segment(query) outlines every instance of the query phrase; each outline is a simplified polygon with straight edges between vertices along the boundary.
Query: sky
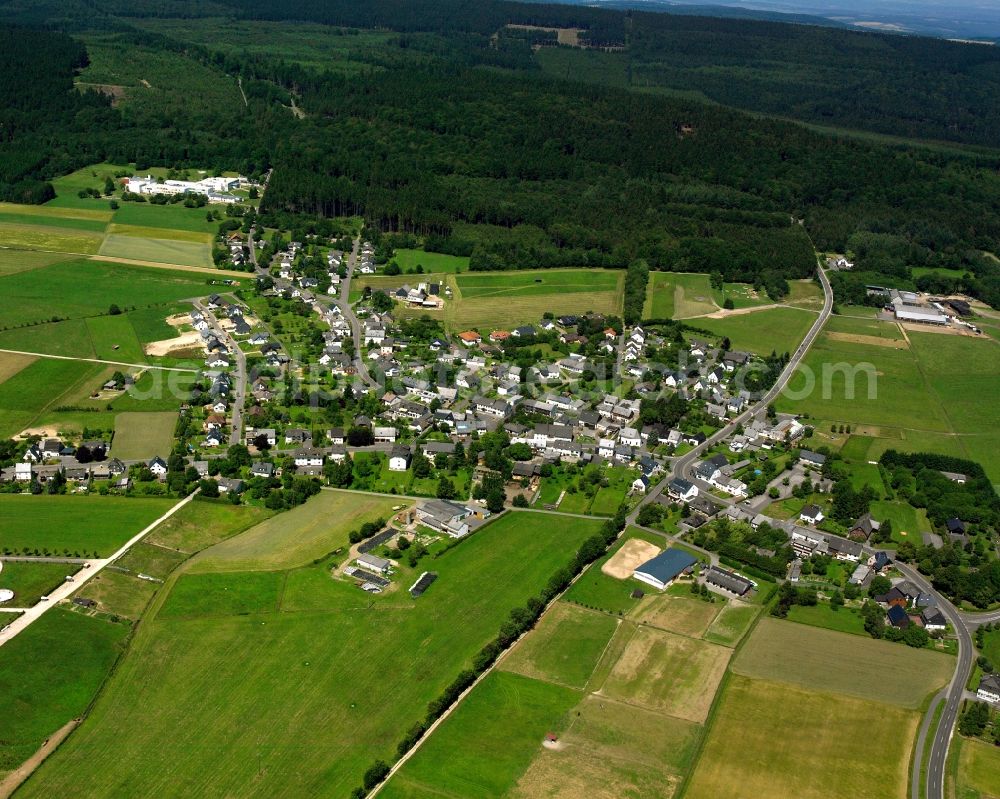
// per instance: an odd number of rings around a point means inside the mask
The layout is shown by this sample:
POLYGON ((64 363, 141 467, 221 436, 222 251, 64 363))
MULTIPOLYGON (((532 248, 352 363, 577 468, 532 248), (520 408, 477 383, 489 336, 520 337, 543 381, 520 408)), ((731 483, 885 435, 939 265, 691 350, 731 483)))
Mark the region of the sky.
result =
MULTIPOLYGON (((892 30, 951 38, 1000 39, 1000 0, 671 0, 663 5, 725 6, 764 11, 805 14, 825 17, 860 28, 892 30)), ((651 6, 660 0, 650 0, 651 6)))

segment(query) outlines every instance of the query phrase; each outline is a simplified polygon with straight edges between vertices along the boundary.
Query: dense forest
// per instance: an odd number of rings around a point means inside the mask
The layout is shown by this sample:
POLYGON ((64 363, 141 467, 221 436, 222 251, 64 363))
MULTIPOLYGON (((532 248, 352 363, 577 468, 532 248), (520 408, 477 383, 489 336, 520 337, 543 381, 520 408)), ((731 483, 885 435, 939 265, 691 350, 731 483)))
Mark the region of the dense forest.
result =
MULTIPOLYGON (((44 77, 22 67, 27 55, 16 46, 0 53, 0 64, 11 87, 49 115, 42 151, 36 135, 9 141, 1 189, 10 197, 16 185, 34 185, 83 162, 109 159, 147 164, 225 167, 253 173, 276 167, 261 211, 272 220, 362 214, 378 229, 415 233, 442 251, 471 255, 473 269, 595 265, 623 267, 640 258, 652 269, 718 271, 727 279, 780 286, 780 279, 808 276, 814 268, 813 249, 856 252, 861 272, 907 282, 913 266, 955 267, 968 291, 1000 305, 1000 264, 985 256, 1000 238, 998 157, 889 145, 816 133, 791 122, 759 118, 701 102, 553 78, 538 68, 530 45, 536 37, 486 36, 497 20, 578 25, 613 41, 618 29, 638 43, 639 17, 583 8, 489 2, 433 3, 259 2, 240 3, 95 0, 101 10, 129 16, 94 16, 92 31, 81 36, 106 62, 121 53, 206 76, 203 95, 195 84, 174 96, 138 92, 116 109, 97 95, 72 91, 72 73, 87 56, 61 36, 36 34, 31 56, 54 52, 44 77), (311 19, 380 26, 391 14, 393 33, 359 55, 365 68, 345 72, 296 63, 274 54, 197 44, 131 26, 156 15, 216 15, 225 10, 247 17, 311 19), (207 88, 233 82, 241 76, 249 103, 223 102, 207 88), (287 111, 293 96, 306 115, 300 119, 287 111)), ((743 22, 753 35, 780 37, 804 59, 810 36, 848 36, 847 32, 743 22)), ((707 25, 724 38, 732 21, 650 15, 661 28, 707 25)), ((946 72, 957 67, 927 43, 927 69, 946 72)), ((30 8, 44 15, 45 2, 0 3, 0 15, 30 8)), ((860 280, 838 282, 842 302, 860 280)), ((883 51, 883 38, 868 37, 873 50, 883 51)), ((74 0, 57 6, 73 19, 74 0)))

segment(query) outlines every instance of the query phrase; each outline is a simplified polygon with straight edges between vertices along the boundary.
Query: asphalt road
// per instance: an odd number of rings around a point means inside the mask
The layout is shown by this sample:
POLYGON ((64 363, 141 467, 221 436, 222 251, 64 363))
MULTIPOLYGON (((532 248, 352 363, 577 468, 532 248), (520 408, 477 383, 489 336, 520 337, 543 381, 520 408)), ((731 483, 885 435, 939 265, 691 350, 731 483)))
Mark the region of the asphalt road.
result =
POLYGON ((377 381, 372 377, 364 360, 362 351, 363 337, 360 323, 349 301, 351 280, 356 266, 360 243, 360 238, 356 238, 349 256, 346 276, 341 285, 341 290, 335 301, 351 328, 354 347, 354 363, 357 374, 366 385, 377 392, 380 387, 377 381))
POLYGON ((958 639, 959 649, 955 672, 950 683, 934 701, 925 716, 918 734, 911 778, 911 799, 922 799, 920 789, 920 775, 925 743, 928 735, 932 735, 931 749, 926 765, 926 799, 943 799, 944 793, 945 765, 952 733, 955 726, 965 687, 971 671, 975 654, 970 629, 963 615, 947 599, 936 592, 926 578, 909 565, 896 563, 900 572, 923 591, 935 597, 938 606, 954 628, 958 639), (945 707, 936 730, 929 730, 939 700, 945 701, 945 707))
POLYGON ((745 425, 770 404, 785 387, 825 324, 832 312, 833 302, 833 292, 824 270, 818 266, 817 270, 824 293, 824 306, 821 312, 799 346, 791 356, 787 365, 773 386, 761 399, 689 452, 675 459, 670 470, 661 482, 651 489, 632 511, 628 518, 629 523, 635 523, 641 507, 655 500, 663 491, 671 479, 682 477, 688 479, 691 467, 701 454, 723 440, 732 435, 739 425, 745 425))
POLYGON ((223 329, 213 311, 208 308, 200 299, 194 303, 197 308, 204 313, 209 320, 213 333, 222 341, 227 343, 235 360, 237 369, 231 408, 231 414, 232 426, 229 438, 230 445, 242 443, 242 434, 243 424, 242 420, 247 388, 247 372, 246 357, 235 338, 223 329))

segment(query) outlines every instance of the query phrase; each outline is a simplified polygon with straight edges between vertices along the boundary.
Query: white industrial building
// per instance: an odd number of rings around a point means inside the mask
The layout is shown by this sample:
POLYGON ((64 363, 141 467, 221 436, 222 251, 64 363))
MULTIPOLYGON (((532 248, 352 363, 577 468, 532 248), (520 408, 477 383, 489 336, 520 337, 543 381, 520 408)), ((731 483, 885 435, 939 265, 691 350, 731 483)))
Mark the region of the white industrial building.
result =
POLYGON ((938 307, 920 304, 918 295, 911 292, 894 290, 890 290, 890 300, 893 307, 895 317, 897 321, 912 322, 945 325, 949 324, 949 317, 938 307))
POLYGON ((160 181, 150 175, 145 177, 135 176, 126 179, 125 190, 132 193, 142 195, 177 195, 186 193, 203 195, 211 202, 224 203, 228 204, 237 202, 239 198, 227 192, 240 187, 243 179, 238 178, 216 176, 204 178, 198 181, 170 180, 160 181))

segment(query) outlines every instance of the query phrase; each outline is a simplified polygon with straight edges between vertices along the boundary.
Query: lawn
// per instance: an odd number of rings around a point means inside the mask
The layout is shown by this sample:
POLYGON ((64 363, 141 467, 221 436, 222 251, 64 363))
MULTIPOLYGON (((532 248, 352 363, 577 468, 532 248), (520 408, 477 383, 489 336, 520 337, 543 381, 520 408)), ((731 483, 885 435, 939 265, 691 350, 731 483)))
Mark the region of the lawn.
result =
POLYGON ((37 551, 43 554, 46 550, 54 554, 78 553, 85 558, 95 552, 102 556, 111 554, 126 541, 168 510, 174 502, 168 499, 94 496, 0 495, 0 550, 18 554, 37 551))
POLYGON ((604 696, 693 722, 704 722, 731 655, 730 649, 713 644, 668 633, 650 627, 638 626, 597 692, 604 696))
POLYGON ((872 799, 903 799, 907 796, 910 753, 920 717, 918 713, 883 703, 830 694, 824 672, 814 674, 824 692, 737 677, 730 680, 685 795, 689 799, 716 799, 729 796, 762 797, 794 796, 798 799, 830 799, 847 796, 862 796, 872 799), (742 756, 733 751, 736 743, 742 756))
POLYGON ((0 714, 4 719, 4 732, 0 747, 0 771, 14 768, 35 752, 45 739, 69 721, 85 711, 121 651, 128 629, 127 625, 91 618, 57 606, 0 649, 0 714))
POLYGON ((117 414, 115 418, 115 433, 110 454, 122 460, 147 460, 158 455, 165 458, 170 452, 172 446, 174 430, 177 422, 177 412, 129 412, 117 414))
POLYGON ((450 280, 456 288, 452 300, 445 300, 444 319, 453 330, 462 330, 475 326, 485 332, 496 328, 509 329, 520 324, 538 323, 544 313, 565 314, 581 314, 589 311, 608 314, 621 314, 623 275, 622 271, 584 269, 565 269, 561 270, 537 270, 496 273, 464 273, 450 280))
POLYGON ((700 329, 704 329, 716 335, 729 338, 733 349, 743 350, 766 356, 773 351, 778 353, 793 352, 801 342, 816 319, 816 314, 804 310, 782 307, 764 309, 754 312, 715 319, 701 318, 691 323, 700 329))
MULTIPOLYGON (((981 397, 993 396, 1000 386, 1000 350, 991 341, 941 333, 907 331, 909 345, 900 349, 856 338, 870 333, 847 334, 835 329, 820 336, 804 361, 815 382, 811 390, 805 378, 798 376, 789 384, 793 393, 778 397, 778 410, 811 414, 818 428, 828 429, 831 423, 850 424, 855 435, 864 434, 873 438, 866 457, 873 460, 889 447, 905 451, 930 451, 979 461, 996 484, 1000 482, 1000 408, 995 403, 983 405, 981 397)), ((838 320, 837 325, 869 325, 867 320, 838 320)))
POLYGON ((565 603, 556 603, 534 631, 502 661, 502 669, 580 690, 585 688, 604 650, 615 631, 617 623, 612 617, 565 603))
POLYGON ((467 272, 470 259, 466 257, 431 252, 415 249, 396 249, 393 258, 404 272, 415 268, 420 264, 425 274, 467 272))
POLYGON ((513 788, 518 778, 541 748, 546 733, 563 729, 568 725, 570 711, 581 699, 581 693, 564 687, 505 672, 495 672, 486 679, 404 767, 381 794, 388 799, 421 796, 443 796, 455 799, 486 799, 507 795, 513 788))
POLYGON ((30 607, 37 603, 40 597, 49 593, 64 582, 66 576, 74 573, 79 567, 74 564, 65 564, 59 563, 6 561, 0 573, 0 588, 14 590, 15 596, 4 606, 24 608, 30 607))
MULTIPOLYGON (((123 784, 134 794, 172 793, 243 796, 347 795, 376 757, 389 759, 401 734, 424 715, 427 706, 495 633, 511 609, 535 594, 600 524, 514 513, 488 525, 429 563, 440 576, 432 589, 415 601, 402 590, 373 597, 330 577, 325 564, 309 565, 288 575, 310 575, 299 584, 300 599, 314 599, 306 612, 286 609, 287 589, 278 613, 179 619, 152 614, 138 629, 129 652, 79 731, 48 759, 23 789, 25 797, 62 795, 86 775, 88 792, 113 793, 123 784)), ((301 547, 294 511, 281 515, 282 525, 266 522, 211 549, 195 559, 201 571, 231 572, 220 579, 238 581, 235 569, 276 569, 346 544, 346 528, 335 505, 319 504, 308 524, 326 530, 307 531, 313 544, 301 547)), ((501 766, 504 757, 529 758, 547 728, 560 723, 580 692, 500 672, 494 679, 518 687, 500 694, 529 702, 529 684, 538 687, 530 706, 551 709, 521 729, 510 714, 490 714, 511 731, 501 747, 493 735, 480 735, 463 750, 471 758, 473 745, 489 753, 497 775, 512 780, 514 772, 501 766)), ((182 585, 175 574, 154 601, 169 607, 174 586, 182 585)), ((361 497, 343 494, 338 508, 350 513, 361 497)), ((449 746, 451 763, 459 758, 449 746)))
POLYGON ((759 611, 759 607, 729 601, 723 608, 712 624, 708 628, 703 636, 705 640, 733 647, 743 638, 759 611))
POLYGON ((207 243, 166 238, 146 238, 122 234, 108 234, 100 248, 100 255, 105 256, 186 266, 212 267, 211 245, 207 243))
POLYGON ((892 526, 892 539, 898 543, 909 541, 919 546, 922 542, 922 533, 931 532, 932 528, 925 509, 918 509, 903 501, 876 501, 871 503, 870 510, 874 518, 880 521, 890 519, 892 526))
MULTIPOLYGON (((77 318, 106 314, 111 304, 116 304, 123 309, 134 306, 142 307, 170 303, 183 298, 203 296, 213 292, 204 276, 162 269, 120 265, 87 260, 74 260, 2 277, 0 283, 5 302, 0 311, 0 328, 49 321, 55 316, 62 318, 77 318)), ((11 332, 6 345, 9 349, 14 334, 21 336, 22 349, 30 350, 34 333, 29 329, 11 332)))
POLYGON ((769 618, 761 620, 733 663, 733 672, 744 676, 779 681, 808 688, 815 688, 818 675, 822 675, 822 689, 868 700, 893 703, 910 708, 918 708, 930 694, 946 683, 954 671, 954 661, 950 656, 926 650, 917 650, 902 645, 769 618), (893 674, 887 682, 885 674, 893 674))

